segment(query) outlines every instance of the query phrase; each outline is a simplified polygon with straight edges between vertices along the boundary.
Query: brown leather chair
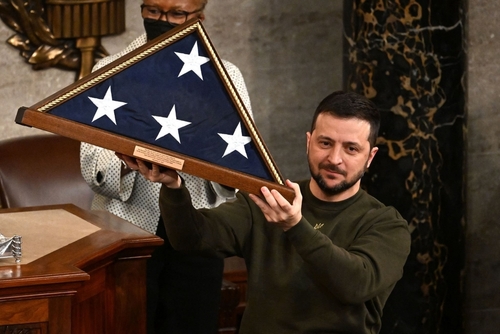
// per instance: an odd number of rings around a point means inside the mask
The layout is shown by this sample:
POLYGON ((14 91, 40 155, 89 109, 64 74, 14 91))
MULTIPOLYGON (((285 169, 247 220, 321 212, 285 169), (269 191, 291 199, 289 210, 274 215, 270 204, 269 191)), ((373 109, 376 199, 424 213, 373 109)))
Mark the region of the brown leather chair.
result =
POLYGON ((85 182, 80 172, 79 155, 80 142, 62 136, 50 134, 35 135, 15 138, 0 141, 0 207, 5 208, 12 208, 71 203, 85 209, 90 209, 93 192, 85 182))

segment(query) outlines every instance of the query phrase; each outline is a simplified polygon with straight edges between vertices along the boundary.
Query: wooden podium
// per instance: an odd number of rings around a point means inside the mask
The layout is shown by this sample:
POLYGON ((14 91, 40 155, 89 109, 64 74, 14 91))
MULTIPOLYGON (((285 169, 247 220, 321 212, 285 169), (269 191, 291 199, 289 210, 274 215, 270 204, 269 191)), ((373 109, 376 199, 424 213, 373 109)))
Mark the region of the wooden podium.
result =
POLYGON ((126 221, 106 212, 84 210, 70 204, 62 205, 0 210, 0 233, 7 237, 15 230, 22 238, 22 259, 18 265, 13 259, 0 259, 0 333, 96 334, 101 333, 146 333, 146 261, 156 247, 163 243, 162 239, 145 231, 126 221))

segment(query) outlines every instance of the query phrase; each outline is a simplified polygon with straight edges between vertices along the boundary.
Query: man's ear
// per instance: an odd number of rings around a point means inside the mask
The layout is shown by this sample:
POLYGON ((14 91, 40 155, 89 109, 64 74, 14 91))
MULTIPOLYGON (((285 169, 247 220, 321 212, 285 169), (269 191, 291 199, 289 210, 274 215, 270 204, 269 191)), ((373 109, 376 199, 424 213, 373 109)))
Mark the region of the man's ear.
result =
POLYGON ((378 151, 378 147, 373 147, 371 150, 367 164, 367 168, 369 167, 374 157, 378 151))
POLYGON ((197 17, 202 21, 206 20, 205 19, 205 14, 203 12, 197 17))
POLYGON ((306 153, 307 155, 309 150, 309 146, 311 135, 311 133, 310 132, 306 132, 306 153))

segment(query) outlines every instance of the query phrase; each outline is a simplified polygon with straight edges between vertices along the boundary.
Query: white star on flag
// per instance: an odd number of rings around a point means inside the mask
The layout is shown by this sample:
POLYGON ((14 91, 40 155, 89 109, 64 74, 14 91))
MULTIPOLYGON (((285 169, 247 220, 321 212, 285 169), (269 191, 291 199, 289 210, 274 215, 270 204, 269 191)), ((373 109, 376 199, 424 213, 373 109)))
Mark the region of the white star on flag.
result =
POLYGON ((103 99, 96 98, 92 97, 88 97, 98 108, 93 118, 92 122, 106 115, 116 126, 115 110, 120 107, 128 103, 118 101, 114 101, 112 98, 111 85, 107 91, 103 99))
POLYGON ((183 121, 177 119, 175 105, 174 105, 169 113, 168 117, 156 116, 153 115, 153 117, 158 123, 162 125, 161 129, 155 140, 157 140, 169 134, 170 134, 181 144, 179 133, 179 129, 188 125, 192 122, 183 121))
POLYGON ((217 133, 228 145, 222 157, 227 155, 234 151, 238 152, 248 159, 245 148, 245 145, 251 142, 251 138, 247 136, 242 136, 241 126, 241 122, 239 122, 237 127, 232 135, 217 133))
POLYGON ((199 56, 198 51, 198 46, 196 41, 190 53, 191 54, 187 54, 176 52, 175 53, 181 60, 184 64, 178 76, 179 77, 191 71, 198 75, 199 78, 203 80, 201 69, 201 66, 211 60, 207 57, 199 56))

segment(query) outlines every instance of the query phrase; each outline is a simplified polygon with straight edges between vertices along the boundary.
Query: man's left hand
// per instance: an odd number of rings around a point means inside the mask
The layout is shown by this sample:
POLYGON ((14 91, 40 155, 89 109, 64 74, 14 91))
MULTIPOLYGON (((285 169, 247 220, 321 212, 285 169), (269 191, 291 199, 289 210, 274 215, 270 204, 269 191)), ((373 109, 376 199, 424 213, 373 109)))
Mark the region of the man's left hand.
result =
POLYGON ((261 190, 264 200, 255 195, 251 194, 249 195, 250 197, 262 211, 267 221, 271 223, 279 226, 285 231, 286 231, 296 225, 302 217, 301 209, 302 201, 302 195, 298 184, 287 180, 286 182, 287 186, 293 189, 295 193, 295 197, 291 205, 276 189, 270 190, 266 187, 262 187, 261 190))

